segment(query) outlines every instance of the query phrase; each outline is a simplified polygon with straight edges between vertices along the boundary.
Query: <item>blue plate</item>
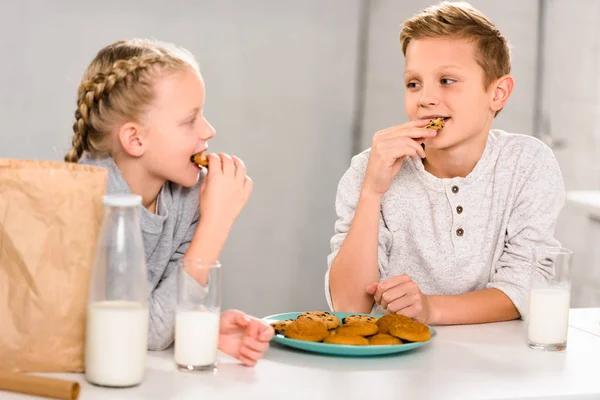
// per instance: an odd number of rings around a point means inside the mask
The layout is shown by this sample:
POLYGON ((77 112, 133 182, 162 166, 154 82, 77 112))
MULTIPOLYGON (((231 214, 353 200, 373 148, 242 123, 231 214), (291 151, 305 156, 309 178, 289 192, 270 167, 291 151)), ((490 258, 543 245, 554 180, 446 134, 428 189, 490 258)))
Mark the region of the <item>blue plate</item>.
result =
MULTIPOLYGON (((436 330, 429 325, 432 336, 427 342, 414 342, 395 345, 381 345, 359 346, 347 345, 329 344, 318 342, 311 342, 287 338, 282 335, 275 335, 272 341, 291 347, 311 352, 325 354, 344 356, 372 356, 399 353, 415 349, 431 342, 437 335, 436 330)), ((273 315, 263 318, 263 321, 269 323, 289 319, 295 319, 301 312, 294 312, 292 313, 285 313, 273 315)), ((354 315, 358 313, 337 312, 333 312, 340 320, 349 315, 354 315)), ((363 315, 370 315, 378 318, 382 315, 370 314, 360 314, 363 315)))

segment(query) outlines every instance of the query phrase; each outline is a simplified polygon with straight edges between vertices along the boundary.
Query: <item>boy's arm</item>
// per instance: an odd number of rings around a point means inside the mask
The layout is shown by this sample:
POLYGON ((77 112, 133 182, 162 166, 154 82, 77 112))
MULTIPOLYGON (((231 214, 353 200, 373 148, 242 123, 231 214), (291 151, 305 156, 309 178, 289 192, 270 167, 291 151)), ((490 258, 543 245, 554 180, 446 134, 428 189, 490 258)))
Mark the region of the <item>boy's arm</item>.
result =
POLYGON ((519 312, 510 298, 502 291, 494 288, 490 288, 457 295, 431 295, 427 296, 431 312, 429 323, 441 325, 450 324, 472 324, 503 321, 511 320, 519 318, 519 312))
POLYGON ((554 231, 558 216, 565 200, 565 191, 559 166, 551 150, 545 146, 530 158, 534 165, 529 175, 525 177, 521 190, 518 195, 507 226, 504 251, 500 258, 490 281, 485 289, 460 295, 438 296, 428 296, 432 323, 443 324, 478 323, 508 320, 521 317, 526 320, 531 271, 532 248, 540 246, 559 246, 560 244, 554 237, 554 231))
POLYGON ((328 258, 329 269, 325 277, 325 287, 326 295, 330 308, 335 311, 360 312, 368 313, 372 310, 373 298, 367 294, 365 288, 371 283, 380 279, 379 268, 386 268, 390 251, 392 238, 381 217, 381 197, 361 192, 368 158, 362 153, 354 158, 351 166, 342 178, 339 185, 336 200, 336 210, 338 217, 335 226, 335 234, 331 240, 332 253, 328 258))

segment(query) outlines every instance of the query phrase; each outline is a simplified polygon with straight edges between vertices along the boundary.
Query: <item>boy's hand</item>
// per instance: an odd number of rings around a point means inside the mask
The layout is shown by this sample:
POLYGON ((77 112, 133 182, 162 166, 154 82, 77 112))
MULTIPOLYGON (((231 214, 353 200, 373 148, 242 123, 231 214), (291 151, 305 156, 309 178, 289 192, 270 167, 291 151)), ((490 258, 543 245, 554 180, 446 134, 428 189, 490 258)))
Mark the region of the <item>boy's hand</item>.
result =
POLYGON ((257 361, 263 357, 263 353, 269 348, 269 342, 274 335, 274 331, 271 326, 238 310, 229 310, 222 312, 220 320, 219 341, 219 349, 225 353, 239 360, 246 366, 252 366, 256 365, 257 361))
POLYGON ((250 197, 253 185, 252 181, 246 174, 246 168, 242 160, 235 156, 230 156, 221 152, 220 154, 206 154, 209 161, 208 172, 200 190, 200 214, 202 219, 209 219, 219 224, 225 224, 229 228, 238 216, 250 197))
POLYGON ((400 275, 388 278, 378 283, 373 283, 367 287, 367 293, 374 296, 375 302, 390 313, 398 313, 414 319, 424 324, 428 324, 430 320, 430 305, 427 296, 422 293, 417 285, 406 275, 400 275))
POLYGON ((377 195, 383 195, 389 188, 394 177, 400 169, 405 157, 425 157, 425 152, 421 146, 423 139, 436 136, 437 132, 429 129, 422 129, 430 122, 427 120, 416 120, 410 122, 385 129, 376 133, 373 138, 363 189, 377 195))

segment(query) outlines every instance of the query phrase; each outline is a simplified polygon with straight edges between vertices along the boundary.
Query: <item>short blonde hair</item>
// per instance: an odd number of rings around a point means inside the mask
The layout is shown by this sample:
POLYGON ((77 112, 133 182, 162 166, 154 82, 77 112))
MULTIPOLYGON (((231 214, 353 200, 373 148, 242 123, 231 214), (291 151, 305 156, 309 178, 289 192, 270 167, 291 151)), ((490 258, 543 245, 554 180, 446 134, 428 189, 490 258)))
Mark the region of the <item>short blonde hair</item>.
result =
POLYGON ((110 154, 109 133, 120 123, 130 120, 140 121, 149 104, 154 100, 154 86, 156 78, 188 67, 198 72, 198 65, 191 53, 170 43, 138 39, 114 42, 100 50, 85 72, 78 89, 77 106, 73 131, 72 147, 63 159, 68 162, 77 162, 85 151, 95 156, 105 156, 110 154))
POLYGON ((482 68, 484 72, 484 88, 488 89, 490 84, 495 80, 511 72, 510 50, 508 41, 496 27, 485 15, 474 8, 469 3, 463 2, 443 2, 424 9, 403 23, 400 38, 403 53, 406 57, 407 47, 412 40, 424 38, 454 37, 473 40, 477 47, 476 61, 482 68))

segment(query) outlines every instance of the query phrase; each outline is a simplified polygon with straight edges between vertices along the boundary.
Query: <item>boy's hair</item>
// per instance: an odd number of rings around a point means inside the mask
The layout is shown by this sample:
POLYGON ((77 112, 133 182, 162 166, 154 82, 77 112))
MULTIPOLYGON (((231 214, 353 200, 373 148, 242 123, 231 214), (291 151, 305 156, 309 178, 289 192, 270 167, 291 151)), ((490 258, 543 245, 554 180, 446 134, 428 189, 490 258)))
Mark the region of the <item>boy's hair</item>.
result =
POLYGON ((166 74, 189 68, 198 71, 198 65, 191 53, 172 44, 148 40, 135 39, 126 41, 118 41, 100 50, 85 72, 78 89, 77 106, 73 128, 74 133, 71 150, 65 155, 64 160, 68 162, 77 162, 85 151, 97 156, 109 156, 111 146, 108 139, 113 129, 119 124, 129 120, 141 121, 148 106, 154 99, 154 89, 155 79, 166 74))
POLYGON ((484 88, 487 90, 493 81, 510 73, 511 68, 509 42, 488 18, 469 4, 465 2, 444 2, 424 9, 404 22, 400 36, 403 53, 406 57, 406 51, 410 41, 414 39, 448 37, 462 38, 474 41, 477 49, 476 58, 477 63, 481 66, 484 72, 484 88))

